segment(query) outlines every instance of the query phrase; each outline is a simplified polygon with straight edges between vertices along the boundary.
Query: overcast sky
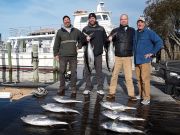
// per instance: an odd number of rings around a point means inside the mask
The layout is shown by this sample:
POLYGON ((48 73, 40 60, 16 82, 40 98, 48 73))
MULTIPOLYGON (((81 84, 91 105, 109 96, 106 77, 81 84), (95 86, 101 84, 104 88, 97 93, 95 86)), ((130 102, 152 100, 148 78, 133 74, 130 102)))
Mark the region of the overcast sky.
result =
MULTIPOLYGON (((80 10, 95 11, 99 0, 0 0, 0 32, 2 35, 3 40, 4 40, 8 37, 9 33, 9 28, 27 27, 34 26, 32 27, 39 26, 46 26, 57 25, 61 26, 62 22, 62 17, 65 15, 69 15, 72 19, 73 22, 73 12, 77 10, 80 10)), ((143 11, 146 6, 145 2, 147 1, 145 0, 104 0, 106 9, 112 11, 112 21, 114 25, 119 25, 119 18, 120 14, 125 13, 129 15, 129 25, 136 28, 136 22, 137 18, 141 15, 143 15, 143 11)))

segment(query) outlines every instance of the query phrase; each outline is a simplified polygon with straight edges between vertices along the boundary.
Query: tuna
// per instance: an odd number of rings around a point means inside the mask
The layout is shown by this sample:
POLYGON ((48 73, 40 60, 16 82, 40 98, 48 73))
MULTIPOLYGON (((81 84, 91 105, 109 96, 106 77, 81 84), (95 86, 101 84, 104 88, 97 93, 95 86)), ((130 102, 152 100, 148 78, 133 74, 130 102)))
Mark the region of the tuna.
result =
POLYGON ((103 111, 102 114, 107 117, 114 120, 118 120, 117 119, 121 121, 143 121, 146 119, 134 117, 128 115, 121 112, 107 110, 105 111, 103 111))
POLYGON ((53 99, 58 102, 61 103, 82 103, 82 101, 75 100, 64 96, 54 96, 53 99))
POLYGON ((108 102, 101 102, 100 104, 105 108, 112 110, 116 110, 123 111, 131 109, 137 109, 133 107, 129 107, 121 104, 120 103, 110 102, 106 101, 108 102))
POLYGON ((46 126, 61 125, 68 125, 68 123, 66 122, 64 122, 56 120, 49 118, 47 117, 49 116, 43 115, 29 115, 21 117, 21 120, 26 123, 31 125, 40 126, 46 126))
POLYGON ((73 110, 73 109, 61 106, 59 104, 53 103, 47 103, 49 104, 41 105, 43 109, 44 108, 46 110, 53 112, 57 112, 70 113, 75 113, 80 114, 77 110, 73 110))
MULTIPOLYGON (((89 72, 91 72, 94 68, 94 51, 93 53, 94 48, 90 42, 89 40, 87 47, 87 52, 85 56, 85 58, 89 72)), ((93 33, 89 35, 85 33, 83 34, 86 36, 87 36, 91 37, 93 34, 93 33)))
POLYGON ((113 42, 111 41, 108 48, 106 55, 106 62, 108 70, 112 72, 114 68, 115 60, 115 54, 113 44, 113 42))
POLYGON ((143 131, 136 129, 128 125, 122 123, 108 122, 104 122, 106 123, 102 123, 101 125, 104 129, 109 130, 120 133, 143 133, 143 131))

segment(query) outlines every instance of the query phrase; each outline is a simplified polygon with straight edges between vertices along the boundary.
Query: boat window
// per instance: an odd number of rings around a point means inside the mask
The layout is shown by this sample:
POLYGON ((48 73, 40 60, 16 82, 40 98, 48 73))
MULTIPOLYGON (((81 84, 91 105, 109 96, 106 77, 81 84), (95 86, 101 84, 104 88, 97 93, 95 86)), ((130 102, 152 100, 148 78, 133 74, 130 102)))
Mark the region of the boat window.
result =
POLYGON ((108 16, 106 15, 102 15, 104 20, 108 20, 108 16))
POLYGON ((88 21, 88 17, 81 17, 81 18, 80 22, 83 23, 87 22, 88 21))
POLYGON ((102 20, 102 19, 100 15, 95 16, 97 17, 97 20, 102 20))

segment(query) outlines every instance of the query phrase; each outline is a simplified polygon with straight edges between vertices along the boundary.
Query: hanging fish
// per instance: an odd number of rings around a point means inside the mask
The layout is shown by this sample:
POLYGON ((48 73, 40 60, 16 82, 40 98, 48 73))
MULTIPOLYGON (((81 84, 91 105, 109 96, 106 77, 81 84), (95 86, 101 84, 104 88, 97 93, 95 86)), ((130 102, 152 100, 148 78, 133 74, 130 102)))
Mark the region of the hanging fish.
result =
MULTIPOLYGON (((87 53, 85 54, 85 58, 89 72, 91 72, 94 68, 94 51, 93 53, 94 48, 92 44, 91 44, 89 40, 86 50, 87 48, 87 53)), ((86 36, 92 37, 91 36, 94 34, 92 33, 89 35, 85 33, 82 33, 86 36)))
MULTIPOLYGON (((106 62, 108 70, 111 72, 113 71, 115 63, 115 51, 113 43, 113 41, 110 41, 107 51, 106 56, 106 62)), ((117 33, 117 32, 113 34, 112 35, 112 39, 117 33)))

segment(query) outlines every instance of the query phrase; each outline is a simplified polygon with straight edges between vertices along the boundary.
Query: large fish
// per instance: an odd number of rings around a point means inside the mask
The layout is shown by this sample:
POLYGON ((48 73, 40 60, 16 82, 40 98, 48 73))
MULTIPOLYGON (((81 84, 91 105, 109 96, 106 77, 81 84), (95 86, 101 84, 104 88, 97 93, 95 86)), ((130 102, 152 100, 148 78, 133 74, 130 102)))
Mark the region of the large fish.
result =
MULTIPOLYGON (((112 72, 114 68, 115 62, 115 51, 113 43, 113 41, 110 41, 106 54, 106 62, 108 70, 112 72)), ((110 36, 112 36, 112 39, 115 35, 116 37, 117 32, 116 32, 110 36)))
POLYGON ((41 105, 43 109, 44 108, 46 110, 53 112, 58 112, 71 113, 76 113, 81 114, 76 110, 75 110, 62 106, 58 105, 60 104, 52 103, 47 103, 49 104, 41 105))
POLYGON ((61 103, 82 103, 82 101, 76 100, 63 96, 54 96, 53 99, 58 102, 61 103))
POLYGON ((114 68, 115 60, 115 54, 114 49, 113 42, 111 41, 108 48, 106 55, 106 62, 108 70, 112 72, 114 68))
POLYGON ((49 118, 47 117, 49 116, 43 115, 29 115, 21 117, 21 120, 26 123, 31 125, 40 126, 45 126, 60 125, 66 125, 69 123, 65 122, 64 122, 56 120, 49 118))
MULTIPOLYGON (((93 53, 94 48, 90 42, 89 40, 86 50, 87 49, 86 51, 88 52, 85 54, 85 58, 89 72, 91 72, 94 68, 94 51, 93 53)), ((87 36, 91 37, 93 34, 93 33, 89 35, 85 33, 83 34, 86 36, 87 36)))
POLYGON ((114 120, 116 119, 117 121, 117 119, 123 121, 142 121, 146 120, 142 118, 133 117, 125 114, 121 112, 107 110, 105 111, 103 111, 102 114, 107 117, 114 120))
POLYGON ((110 130, 115 132, 124 133, 143 133, 143 131, 139 130, 125 124, 121 123, 109 122, 104 122, 106 123, 102 123, 101 126, 105 129, 110 130))
POLYGON ((123 105, 119 103, 111 102, 105 101, 107 102, 102 102, 100 103, 103 107, 111 110, 115 110, 124 111, 130 109, 137 109, 133 107, 130 107, 123 105))

